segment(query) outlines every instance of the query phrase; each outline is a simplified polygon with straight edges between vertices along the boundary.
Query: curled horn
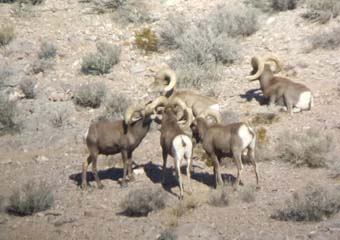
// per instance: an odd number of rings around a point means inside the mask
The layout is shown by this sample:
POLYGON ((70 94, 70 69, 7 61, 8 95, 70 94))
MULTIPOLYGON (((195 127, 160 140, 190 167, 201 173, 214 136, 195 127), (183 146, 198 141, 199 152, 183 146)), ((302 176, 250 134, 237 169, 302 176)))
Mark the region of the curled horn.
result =
POLYGON ((135 112, 143 112, 141 111, 145 108, 144 107, 143 105, 135 105, 137 106, 131 105, 133 106, 129 106, 124 115, 124 122, 127 126, 131 120, 132 117, 135 112))
POLYGON ((264 68, 264 61, 262 60, 258 57, 252 57, 251 62, 251 66, 252 64, 253 69, 257 69, 257 72, 254 74, 246 77, 248 80, 253 81, 259 78, 263 72, 264 68))
POLYGON ((156 108, 161 105, 166 105, 168 104, 168 100, 165 96, 161 96, 159 97, 150 103, 146 105, 146 112, 150 113, 151 112, 155 111, 156 108))
POLYGON ((217 112, 210 109, 208 109, 206 110, 199 115, 199 117, 205 118, 209 116, 215 119, 216 123, 220 123, 221 121, 220 115, 217 112))
POLYGON ((282 65, 280 61, 276 55, 272 54, 266 54, 263 58, 265 63, 268 62, 274 62, 276 66, 274 67, 276 67, 274 71, 272 72, 277 73, 279 73, 282 69, 282 65))
POLYGON ((184 101, 178 98, 174 98, 171 100, 171 104, 173 105, 177 105, 182 108, 183 111, 186 112, 186 118, 187 118, 185 123, 184 128, 189 128, 193 120, 193 114, 191 109, 187 107, 187 106, 184 101))
POLYGON ((176 74, 173 69, 167 68, 159 71, 156 76, 157 79, 162 79, 164 80, 169 79, 168 85, 166 87, 165 85, 164 91, 167 92, 171 90, 175 87, 177 81, 176 74))

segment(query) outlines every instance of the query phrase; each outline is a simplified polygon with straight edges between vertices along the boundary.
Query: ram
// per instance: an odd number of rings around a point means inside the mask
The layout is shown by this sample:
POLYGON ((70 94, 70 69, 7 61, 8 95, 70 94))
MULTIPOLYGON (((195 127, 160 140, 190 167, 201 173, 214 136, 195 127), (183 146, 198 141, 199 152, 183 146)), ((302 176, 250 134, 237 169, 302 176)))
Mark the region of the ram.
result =
POLYGON ((92 170, 99 189, 103 187, 97 172, 97 158, 99 154, 108 155, 113 155, 121 152, 124 166, 122 186, 127 186, 127 175, 130 181, 134 179, 132 171, 132 153, 139 145, 150 129, 150 125, 153 120, 153 111, 146 111, 144 106, 130 106, 126 111, 124 115, 124 120, 118 120, 114 121, 106 120, 101 120, 91 124, 85 136, 87 146, 90 153, 87 159, 83 162, 82 177, 82 188, 86 188, 87 184, 86 175, 88 165, 92 162, 92 170))
POLYGON ((258 173, 255 158, 255 153, 256 135, 253 129, 245 123, 240 122, 227 125, 216 124, 214 125, 208 125, 204 117, 204 112, 202 115, 194 120, 191 126, 193 136, 197 142, 201 142, 203 148, 211 159, 213 163, 215 180, 215 188, 219 185, 223 185, 223 181, 221 176, 219 163, 224 156, 232 156, 236 163, 237 167, 237 176, 233 187, 236 188, 240 183, 243 166, 242 161, 242 154, 247 152, 248 157, 254 168, 257 187, 259 187, 258 173))
MULTIPOLYGON (((196 91, 190 90, 176 90, 175 88, 177 80, 176 74, 173 69, 167 68, 162 68, 155 76, 155 80, 149 89, 149 92, 160 92, 161 97, 166 97, 171 102, 174 98, 182 100, 191 111, 194 117, 198 116, 204 112, 211 112, 217 117, 217 121, 220 122, 220 106, 217 100, 207 96, 202 95, 196 91)), ((191 122, 186 125, 190 126, 191 122)))
POLYGON ((251 60, 251 64, 253 69, 250 76, 246 76, 250 81, 259 80, 261 89, 265 97, 269 98, 269 106, 273 107, 275 103, 285 106, 285 110, 287 110, 290 114, 304 110, 310 110, 313 106, 313 96, 311 90, 304 85, 303 84, 294 82, 290 79, 278 76, 273 75, 281 71, 281 64, 277 57, 271 54, 263 58, 257 57, 253 57, 251 60), (275 70, 271 70, 270 62, 274 62, 276 66, 275 70))

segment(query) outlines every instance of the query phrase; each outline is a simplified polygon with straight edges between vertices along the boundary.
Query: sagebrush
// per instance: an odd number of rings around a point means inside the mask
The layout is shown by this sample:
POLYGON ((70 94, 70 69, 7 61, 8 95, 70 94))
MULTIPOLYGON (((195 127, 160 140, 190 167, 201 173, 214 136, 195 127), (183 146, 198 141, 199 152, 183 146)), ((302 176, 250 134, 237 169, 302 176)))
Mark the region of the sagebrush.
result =
POLYGON ((39 53, 38 54, 39 58, 42 59, 54 58, 56 56, 57 50, 57 49, 55 45, 52 41, 46 40, 44 40, 41 44, 39 53))
POLYGON ((36 95, 36 80, 32 79, 33 78, 25 77, 27 78, 23 78, 20 83, 20 88, 24 94, 26 98, 30 99, 34 99, 36 95))
POLYGON ((185 200, 180 201, 171 208, 171 214, 177 218, 181 217, 197 208, 198 207, 198 203, 195 198, 190 197, 188 198, 183 199, 185 200))
POLYGON ((16 103, 14 102, 9 102, 6 95, 1 94, 0 97, 0 134, 2 133, 11 132, 17 130, 18 124, 16 123, 17 107, 16 103))
POLYGON ((128 96, 127 94, 121 93, 114 93, 116 94, 110 93, 112 94, 107 94, 104 103, 106 109, 106 113, 104 117, 108 119, 120 119, 123 117, 126 110, 132 103, 132 101, 128 96))
POLYGON ((294 193, 291 198, 286 200, 285 206, 273 213, 271 217, 275 219, 286 221, 320 221, 337 213, 340 211, 340 191, 333 186, 322 186, 310 184, 303 189, 294 193))
POLYGON ((118 46, 110 44, 103 42, 98 42, 96 45, 97 49, 97 53, 90 53, 85 56, 82 61, 81 70, 84 74, 99 75, 105 74, 109 73, 113 65, 117 64, 119 62, 121 50, 118 46))
POLYGON ((34 61, 32 65, 32 72, 35 74, 44 73, 48 71, 49 70, 53 69, 55 62, 54 63, 53 59, 47 58, 42 58, 34 61))
POLYGON ((261 10, 264 12, 283 11, 292 10, 297 8, 299 0, 248 0, 247 3, 250 3, 252 6, 261 10))
POLYGON ((180 44, 178 43, 178 39, 180 39, 183 33, 188 29, 189 25, 189 24, 185 17, 181 14, 170 14, 162 25, 159 33, 160 39, 160 45, 170 49, 176 49, 180 47, 180 44))
POLYGON ((128 1, 123 1, 123 3, 118 7, 114 13, 113 18, 119 22, 123 24, 130 23, 135 23, 135 24, 152 21, 152 19, 147 1, 143 0, 126 0, 128 1))
POLYGON ((334 150, 333 138, 331 136, 323 134, 319 131, 310 129, 297 134, 295 134, 288 132, 284 133, 280 139, 280 143, 277 148, 278 154, 279 152, 278 158, 284 161, 290 162, 298 166, 303 166, 303 165, 314 168, 317 167, 326 167, 332 159, 332 154, 334 150))
POLYGON ((145 189, 140 189, 132 190, 128 193, 127 197, 121 202, 121 208, 122 210, 121 214, 132 217, 136 217, 147 216, 150 212, 158 210, 164 208, 166 203, 166 196, 163 190, 161 189, 143 188, 145 189))
POLYGON ((9 204, 6 211, 10 214, 21 216, 31 215, 34 213, 46 210, 50 208, 53 204, 54 200, 53 193, 51 189, 47 184, 43 182, 38 182, 30 181, 25 184, 21 188, 17 190, 10 196, 9 200, 9 204))
POLYGON ((338 48, 340 45, 340 27, 338 27, 326 32, 317 33, 309 37, 309 39, 311 46, 311 50, 319 48, 331 50, 338 48))
POLYGON ((104 84, 102 83, 87 83, 89 84, 84 84, 79 87, 79 88, 75 90, 74 95, 74 103, 81 106, 86 107, 96 108, 100 107, 101 104, 106 94, 106 88, 104 84))
POLYGON ((340 1, 338 0, 306 0, 306 10, 304 14, 302 16, 308 20, 318 22, 323 24, 324 23, 328 22, 330 19, 335 18, 339 15, 340 11, 340 1))

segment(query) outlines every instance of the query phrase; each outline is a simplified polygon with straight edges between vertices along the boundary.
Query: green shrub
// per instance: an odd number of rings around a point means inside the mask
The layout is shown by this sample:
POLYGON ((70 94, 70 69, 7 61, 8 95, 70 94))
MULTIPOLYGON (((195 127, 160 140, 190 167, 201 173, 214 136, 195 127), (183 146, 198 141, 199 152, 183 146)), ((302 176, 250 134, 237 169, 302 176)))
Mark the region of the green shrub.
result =
POLYGON ((330 155, 334 150, 333 139, 329 136, 322 134, 316 130, 308 130, 298 134, 292 134, 288 132, 283 135, 280 139, 280 143, 277 150, 279 154, 279 159, 295 164, 296 166, 300 166, 305 165, 312 168, 319 167, 325 167, 330 161, 330 155))
POLYGON ((121 51, 119 47, 117 46, 102 42, 98 42, 96 46, 97 46, 97 53, 91 53, 85 56, 82 63, 81 70, 84 74, 88 74, 97 75, 109 73, 113 65, 117 64, 119 61, 121 51))
POLYGON ((331 18, 335 18, 339 15, 340 11, 340 1, 336 0, 306 0, 306 10, 304 14, 302 15, 304 18, 309 20, 318 22, 323 24, 324 23, 328 22, 331 18))
POLYGON ((285 206, 281 209, 277 210, 271 217, 275 219, 286 221, 320 221, 337 213, 340 211, 340 198, 339 189, 331 188, 327 186, 319 186, 310 184, 300 191, 293 194, 292 198, 286 200, 285 206))
POLYGON ((106 89, 104 84, 100 83, 92 83, 88 84, 84 84, 80 86, 80 88, 75 91, 74 96, 74 103, 81 106, 86 107, 96 108, 100 107, 101 104, 106 94, 106 89))
POLYGON ((145 53, 147 53, 154 52, 158 50, 158 41, 156 35, 150 28, 146 27, 147 28, 144 28, 140 31, 135 33, 135 43, 139 49, 141 49, 145 51, 145 53))
POLYGON ((25 183, 21 189, 17 190, 10 196, 9 201, 9 205, 7 208, 7 213, 20 216, 32 215, 34 213, 42 211, 49 209, 52 205, 54 200, 53 194, 49 186, 42 182, 38 183, 31 181, 27 182, 29 183, 25 183))
POLYGON ((0 47, 4 46, 8 44, 14 39, 15 35, 14 27, 12 25, 8 24, 1 24, 0 27, 0 47))
POLYGON ((126 198, 121 202, 122 214, 127 216, 134 217, 147 216, 150 212, 165 208, 166 196, 163 190, 159 189, 144 188, 144 189, 131 190, 128 194, 126 198))

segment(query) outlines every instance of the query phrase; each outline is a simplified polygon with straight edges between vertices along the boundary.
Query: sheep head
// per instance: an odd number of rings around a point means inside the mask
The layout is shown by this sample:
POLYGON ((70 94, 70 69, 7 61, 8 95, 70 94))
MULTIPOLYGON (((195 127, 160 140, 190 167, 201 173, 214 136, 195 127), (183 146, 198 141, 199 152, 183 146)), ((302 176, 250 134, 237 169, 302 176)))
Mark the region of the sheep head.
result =
POLYGON ((250 74, 250 76, 247 76, 247 79, 251 81, 258 80, 265 71, 269 71, 273 73, 278 73, 281 71, 282 67, 282 65, 277 56, 276 56, 272 54, 268 54, 263 57, 264 58, 256 57, 252 57, 251 62, 252 68, 253 68, 250 74), (273 70, 271 70, 270 62, 275 64, 275 69, 273 70))
POLYGON ((159 92, 162 94, 160 95, 164 95, 168 92, 173 90, 175 86, 177 81, 175 71, 169 68, 165 68, 163 69, 162 69, 156 73, 154 82, 151 85, 149 89, 149 92, 159 92))
POLYGON ((124 115, 124 122, 126 125, 134 123, 149 116, 152 118, 153 111, 152 111, 144 106, 140 104, 141 105, 135 105, 129 106, 124 115))

